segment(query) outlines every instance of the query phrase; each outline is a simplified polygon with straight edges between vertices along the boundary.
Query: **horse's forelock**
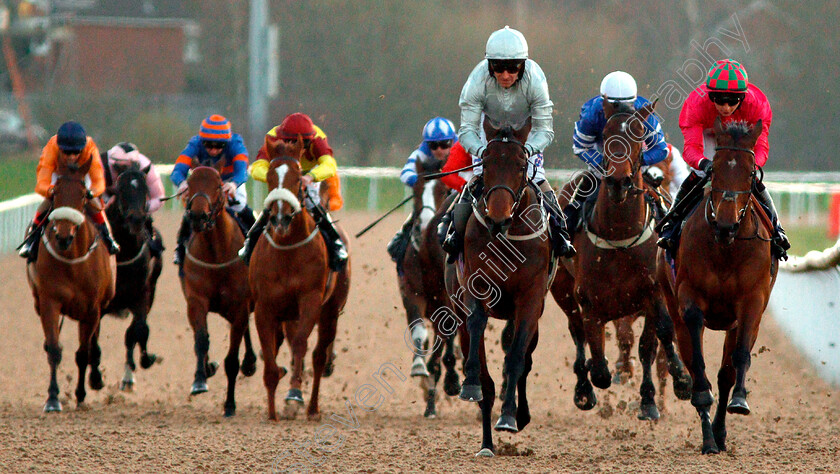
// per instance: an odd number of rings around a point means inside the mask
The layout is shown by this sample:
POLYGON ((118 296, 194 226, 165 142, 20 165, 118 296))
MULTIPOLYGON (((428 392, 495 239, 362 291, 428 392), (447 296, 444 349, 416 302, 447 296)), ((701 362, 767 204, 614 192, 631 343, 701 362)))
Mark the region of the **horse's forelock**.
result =
POLYGON ((745 136, 749 135, 752 129, 748 122, 740 120, 738 121, 730 121, 724 125, 723 132, 729 135, 736 143, 745 136))

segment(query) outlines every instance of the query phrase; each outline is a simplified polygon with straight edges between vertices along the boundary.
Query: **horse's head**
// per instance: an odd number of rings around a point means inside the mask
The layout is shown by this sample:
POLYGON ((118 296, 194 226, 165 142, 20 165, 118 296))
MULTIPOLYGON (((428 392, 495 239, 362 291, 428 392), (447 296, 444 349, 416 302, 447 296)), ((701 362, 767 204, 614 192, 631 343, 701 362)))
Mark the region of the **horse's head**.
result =
POLYGON ((193 231, 202 232, 214 226, 215 220, 223 210, 225 205, 224 196, 222 192, 222 181, 219 173, 215 168, 202 166, 193 169, 187 181, 186 202, 186 214, 193 231))
POLYGON ((628 196, 632 190, 635 195, 641 192, 641 178, 640 169, 642 165, 642 145, 645 135, 645 123, 653 112, 656 103, 646 105, 638 111, 634 109, 632 105, 624 102, 614 102, 604 101, 604 110, 606 122, 603 132, 603 160, 601 164, 603 168, 604 180, 610 199, 617 203, 623 202, 628 196))
POLYGON ((70 166, 59 165, 57 169, 58 178, 52 189, 51 194, 53 205, 53 210, 49 216, 49 220, 52 224, 47 232, 55 237, 58 250, 67 250, 73 242, 79 227, 85 220, 84 208, 91 196, 86 186, 84 178, 88 171, 91 163, 89 162, 80 166, 74 163, 70 166))
POLYGON ((140 235, 144 232, 146 222, 149 218, 147 199, 149 194, 149 190, 146 181, 146 175, 149 170, 148 168, 141 170, 136 162, 131 163, 114 168, 119 173, 116 181, 113 202, 109 205, 116 206, 117 211, 122 218, 123 224, 133 235, 140 235))
POLYGON ((286 235, 294 218, 301 212, 304 191, 301 179, 302 173, 299 161, 291 157, 284 156, 272 159, 267 175, 268 186, 270 191, 264 202, 265 207, 269 213, 269 222, 271 226, 279 231, 281 235, 286 235))
POLYGON ((485 217, 491 224, 491 234, 505 233, 512 223, 514 210, 518 205, 527 187, 527 154, 524 145, 531 128, 530 117, 522 128, 515 130, 508 125, 496 130, 485 118, 484 129, 488 143, 482 159, 483 164, 485 217))
POLYGON ((760 119, 751 129, 746 122, 734 121, 724 126, 718 116, 714 124, 716 144, 712 173, 708 216, 715 229, 715 237, 717 241, 728 245, 732 243, 739 230, 740 223, 750 206, 752 187, 756 177, 755 155, 753 148, 762 131, 762 123, 760 119))

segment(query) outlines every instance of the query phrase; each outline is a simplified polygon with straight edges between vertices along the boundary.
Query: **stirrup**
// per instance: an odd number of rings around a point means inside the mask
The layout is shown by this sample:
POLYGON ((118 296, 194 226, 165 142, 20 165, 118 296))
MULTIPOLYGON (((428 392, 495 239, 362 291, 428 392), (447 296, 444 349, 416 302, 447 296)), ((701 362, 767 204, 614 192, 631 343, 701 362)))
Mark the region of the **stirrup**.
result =
POLYGON ((173 264, 178 265, 182 265, 183 263, 183 258, 185 258, 180 255, 185 254, 185 249, 180 243, 176 248, 174 252, 173 260, 173 264))

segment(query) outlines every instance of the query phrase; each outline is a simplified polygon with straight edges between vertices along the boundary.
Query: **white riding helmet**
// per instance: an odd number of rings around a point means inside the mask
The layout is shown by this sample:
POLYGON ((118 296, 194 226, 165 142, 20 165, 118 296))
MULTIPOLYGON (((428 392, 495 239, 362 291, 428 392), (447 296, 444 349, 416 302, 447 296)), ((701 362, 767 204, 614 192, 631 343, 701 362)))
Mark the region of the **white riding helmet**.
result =
POLYGON ((487 40, 485 58, 488 59, 511 60, 519 59, 523 60, 528 58, 528 46, 525 37, 517 30, 513 29, 506 25, 503 29, 498 30, 492 33, 487 40))
POLYGON ((610 101, 629 102, 633 102, 637 97, 637 86, 633 77, 628 73, 621 71, 614 71, 605 76, 602 81, 600 87, 600 94, 610 101))

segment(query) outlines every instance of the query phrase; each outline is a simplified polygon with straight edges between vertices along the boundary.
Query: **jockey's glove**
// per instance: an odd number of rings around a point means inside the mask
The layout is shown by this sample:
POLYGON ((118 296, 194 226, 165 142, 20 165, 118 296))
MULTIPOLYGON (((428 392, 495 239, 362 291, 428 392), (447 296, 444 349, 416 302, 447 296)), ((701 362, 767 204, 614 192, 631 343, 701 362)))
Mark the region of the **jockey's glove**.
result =
POLYGON ((703 158, 704 159, 701 159, 698 165, 698 168, 707 174, 710 174, 712 171, 713 164, 712 160, 707 159, 703 158))

